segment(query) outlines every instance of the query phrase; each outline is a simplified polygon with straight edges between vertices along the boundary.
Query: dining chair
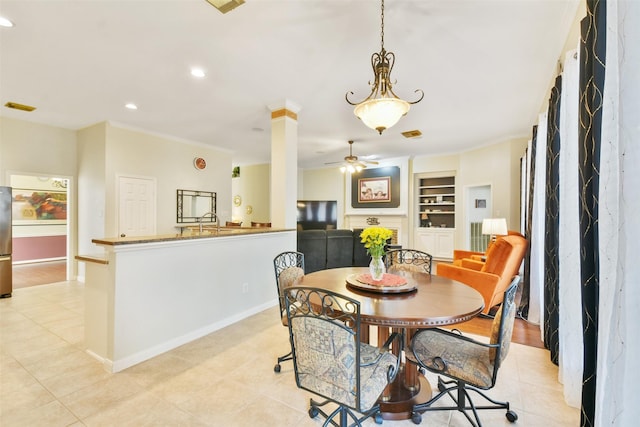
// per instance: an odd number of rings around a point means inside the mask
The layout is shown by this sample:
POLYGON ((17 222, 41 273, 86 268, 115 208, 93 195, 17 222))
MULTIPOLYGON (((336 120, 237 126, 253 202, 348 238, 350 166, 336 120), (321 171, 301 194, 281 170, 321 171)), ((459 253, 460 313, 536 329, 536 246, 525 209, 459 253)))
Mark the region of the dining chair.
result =
POLYGON ((378 400, 388 384, 392 382, 399 370, 401 360, 390 351, 393 341, 402 344, 399 334, 395 333, 380 348, 361 342, 361 313, 359 301, 332 291, 312 287, 292 286, 284 295, 296 382, 297 386, 324 399, 321 403, 310 398, 309 417, 314 418, 320 414, 326 419, 323 426, 333 425, 343 427, 354 425, 361 426, 363 421, 371 417, 379 424, 383 422, 378 400), (339 406, 330 413, 321 408, 330 403, 334 403, 339 406))
POLYGON ((422 251, 411 249, 393 249, 395 250, 390 250, 385 253, 385 264, 387 271, 391 273, 394 271, 406 271, 419 272, 431 274, 432 266, 432 255, 422 251))
POLYGON ((439 374, 437 386, 439 393, 427 402, 415 405, 412 410, 412 421, 416 424, 420 424, 423 412, 432 411, 455 410, 462 412, 473 427, 482 427, 477 410, 506 409, 506 419, 513 424, 518 418, 517 414, 511 410, 509 403, 494 400, 482 391, 493 388, 496 383, 498 371, 508 353, 511 341, 516 311, 515 296, 520 278, 515 275, 504 294, 502 304, 493 320, 488 344, 463 335, 457 330, 450 331, 436 328, 419 330, 411 340, 411 351, 414 361, 422 369, 439 374), (435 402, 445 395, 451 396, 456 406, 434 406, 435 402), (469 392, 475 392, 491 404, 484 406, 477 406, 471 398, 469 392), (443 381, 442 376, 451 378, 443 381))
MULTIPOLYGON (((283 291, 288 288, 300 277, 304 276, 304 254, 300 252, 291 251, 287 251, 281 253, 274 258, 274 266, 280 314, 281 321, 283 326, 287 327, 287 319, 284 301, 283 291)), ((277 362, 274 368, 274 372, 279 373, 281 370, 281 363, 292 359, 291 350, 288 353, 277 358, 277 362)))

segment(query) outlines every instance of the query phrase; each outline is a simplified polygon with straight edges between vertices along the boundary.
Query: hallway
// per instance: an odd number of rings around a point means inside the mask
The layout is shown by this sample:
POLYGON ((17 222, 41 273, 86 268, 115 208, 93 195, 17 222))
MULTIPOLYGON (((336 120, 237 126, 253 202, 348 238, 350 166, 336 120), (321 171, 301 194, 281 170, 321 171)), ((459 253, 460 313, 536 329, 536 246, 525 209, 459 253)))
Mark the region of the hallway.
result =
POLYGON ((60 260, 58 261, 52 261, 33 263, 21 264, 13 265, 13 290, 32 286, 60 282, 66 280, 66 260, 60 260))

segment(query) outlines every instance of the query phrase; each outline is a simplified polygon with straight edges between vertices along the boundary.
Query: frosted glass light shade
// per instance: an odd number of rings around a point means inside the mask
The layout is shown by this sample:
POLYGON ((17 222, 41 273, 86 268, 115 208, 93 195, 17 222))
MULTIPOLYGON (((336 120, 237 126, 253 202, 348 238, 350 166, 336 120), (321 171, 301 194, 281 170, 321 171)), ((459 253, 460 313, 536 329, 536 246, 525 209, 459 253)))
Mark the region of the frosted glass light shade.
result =
POLYGON ((402 99, 396 98, 378 98, 365 101, 359 104, 354 108, 354 112, 357 117, 361 119, 366 126, 377 131, 381 134, 384 130, 389 128, 396 124, 403 115, 407 114, 410 108, 410 104, 402 99))

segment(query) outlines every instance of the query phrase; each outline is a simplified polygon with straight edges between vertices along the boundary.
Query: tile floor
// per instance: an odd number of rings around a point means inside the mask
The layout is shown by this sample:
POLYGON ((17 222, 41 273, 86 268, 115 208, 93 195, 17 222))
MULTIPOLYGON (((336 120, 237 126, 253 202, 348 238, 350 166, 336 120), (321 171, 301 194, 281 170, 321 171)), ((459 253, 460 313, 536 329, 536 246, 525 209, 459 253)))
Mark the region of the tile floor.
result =
MULTIPOLYGON (((274 359, 288 347, 288 336, 278 319, 277 308, 270 309, 186 345, 116 374, 109 374, 83 350, 83 284, 71 281, 15 290, 12 298, 0 300, 0 423, 3 427, 26 426, 320 426, 322 421, 307 416, 309 393, 296 388, 291 363, 286 361, 280 374, 273 373, 274 359)), ((579 426, 579 411, 564 404, 555 366, 549 362, 548 353, 541 349, 512 344, 511 351, 499 373, 498 385, 489 393, 498 399, 507 398, 519 416, 516 426, 579 426)), ((460 413, 436 412, 424 415, 422 426, 469 426, 460 413)), ((485 411, 481 416, 486 426, 509 426, 503 411, 485 411)), ((384 422, 388 427, 414 426, 409 420, 384 422)), ((365 425, 375 425, 371 419, 365 425)))

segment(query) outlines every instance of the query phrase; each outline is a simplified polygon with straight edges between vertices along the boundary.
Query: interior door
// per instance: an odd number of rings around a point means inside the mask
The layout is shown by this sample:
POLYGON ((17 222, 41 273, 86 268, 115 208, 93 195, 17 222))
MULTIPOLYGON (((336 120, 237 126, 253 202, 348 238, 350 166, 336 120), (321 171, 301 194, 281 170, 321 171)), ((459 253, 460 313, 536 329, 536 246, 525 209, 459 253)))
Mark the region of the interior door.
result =
POLYGON ((118 233, 121 237, 140 236, 148 236, 156 234, 156 184, 155 179, 149 178, 119 176, 119 199, 118 233))

